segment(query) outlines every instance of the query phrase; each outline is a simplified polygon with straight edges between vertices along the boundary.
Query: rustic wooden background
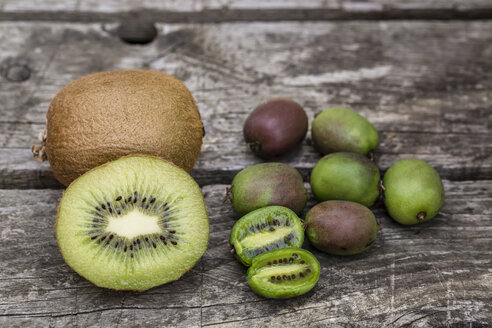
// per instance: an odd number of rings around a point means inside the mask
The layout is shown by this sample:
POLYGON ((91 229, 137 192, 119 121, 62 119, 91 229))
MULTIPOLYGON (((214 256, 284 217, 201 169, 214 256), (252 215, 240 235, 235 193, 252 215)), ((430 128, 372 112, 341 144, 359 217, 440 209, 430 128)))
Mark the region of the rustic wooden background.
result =
MULTIPOLYGON (((356 1, 334 0, 194 0, 174 1, 89 0, 0 0, 0 327, 134 327, 138 326, 221 327, 492 327, 492 0, 378 0, 356 1), (211 246, 201 261, 179 281, 141 293, 101 290, 80 277, 64 263, 57 248, 53 229, 56 207, 63 189, 54 179, 47 163, 39 164, 32 159, 31 148, 43 128, 48 105, 55 92, 71 80, 93 71, 142 68, 165 71, 183 80, 197 99, 206 130, 202 154, 192 174, 203 187, 211 222, 211 246), (283 301, 266 300, 252 293, 245 280, 246 270, 229 254, 228 235, 236 219, 229 204, 223 202, 225 190, 235 173, 246 166, 259 162, 247 149, 241 134, 243 120, 256 105, 274 96, 292 97, 304 106, 310 119, 319 111, 334 105, 344 105, 359 111, 376 126, 382 139, 377 163, 383 171, 400 158, 421 157, 437 168, 444 180, 447 199, 443 210, 434 220, 419 226, 407 227, 393 223, 379 203, 373 208, 383 227, 375 245, 365 253, 351 257, 336 257, 323 254, 306 245, 323 264, 319 284, 305 296, 283 301), (122 41, 132 29, 146 37, 153 21, 158 37, 141 46, 122 41)), ((299 169, 306 177, 320 156, 313 150, 308 137, 300 148, 281 160, 299 169)))

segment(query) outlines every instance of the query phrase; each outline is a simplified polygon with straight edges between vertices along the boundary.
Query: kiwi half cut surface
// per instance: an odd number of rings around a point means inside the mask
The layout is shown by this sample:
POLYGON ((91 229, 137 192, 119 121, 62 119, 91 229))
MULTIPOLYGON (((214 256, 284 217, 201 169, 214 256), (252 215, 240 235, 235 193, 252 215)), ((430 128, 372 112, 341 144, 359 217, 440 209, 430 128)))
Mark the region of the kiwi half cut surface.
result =
POLYGON ((233 227, 230 237, 230 243, 233 248, 233 252, 240 261, 246 266, 250 266, 254 257, 264 252, 276 249, 288 247, 301 247, 304 240, 304 227, 301 221, 293 211, 285 207, 279 206, 269 206, 258 209, 247 214, 237 221, 233 227))
POLYGON ((247 280, 253 290, 260 295, 269 298, 287 298, 292 297, 306 293, 314 287, 319 279, 320 271, 320 264, 313 254, 305 250, 298 248, 284 248, 266 252, 254 258, 252 264, 247 273, 247 280))
POLYGON ((171 163, 157 158, 145 156, 128 156, 92 169, 74 181, 64 193, 59 206, 56 225, 56 234, 59 247, 66 263, 82 276, 98 286, 112 289, 142 291, 178 279, 198 261, 207 249, 209 237, 209 222, 203 196, 199 187, 192 177, 182 169, 171 163))

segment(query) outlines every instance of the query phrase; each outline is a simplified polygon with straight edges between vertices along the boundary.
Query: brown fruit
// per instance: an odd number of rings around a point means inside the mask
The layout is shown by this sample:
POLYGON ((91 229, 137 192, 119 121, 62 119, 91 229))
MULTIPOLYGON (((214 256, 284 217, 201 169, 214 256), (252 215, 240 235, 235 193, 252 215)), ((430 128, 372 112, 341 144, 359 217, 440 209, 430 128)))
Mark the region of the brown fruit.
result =
POLYGON ((289 99, 283 98, 277 98, 269 101, 259 106, 250 114, 245 123, 243 129, 244 138, 254 153, 258 156, 265 159, 278 157, 296 147, 304 138, 308 129, 308 118, 303 108, 297 103, 289 99))
POLYGON ((56 178, 65 185, 90 169, 125 155, 137 153, 157 156, 173 162, 188 172, 192 169, 199 155, 202 144, 203 126, 196 104, 190 92, 182 82, 172 76, 157 71, 137 70, 125 70, 90 74, 71 82, 57 93, 50 105, 47 115, 47 126, 43 141, 43 146, 33 148, 33 152, 38 152, 38 156, 46 154, 56 178))

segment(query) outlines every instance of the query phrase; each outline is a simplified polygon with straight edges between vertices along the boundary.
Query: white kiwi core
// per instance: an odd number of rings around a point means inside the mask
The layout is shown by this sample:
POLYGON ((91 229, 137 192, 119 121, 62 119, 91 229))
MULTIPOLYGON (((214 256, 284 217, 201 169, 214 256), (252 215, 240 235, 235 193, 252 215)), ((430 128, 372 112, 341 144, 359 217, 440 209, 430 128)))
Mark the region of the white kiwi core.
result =
POLYGON ((125 215, 121 217, 108 217, 108 224, 105 230, 108 232, 117 234, 117 235, 131 239, 141 235, 159 233, 162 231, 158 224, 160 218, 156 216, 151 216, 144 213, 137 209, 134 209, 125 215))

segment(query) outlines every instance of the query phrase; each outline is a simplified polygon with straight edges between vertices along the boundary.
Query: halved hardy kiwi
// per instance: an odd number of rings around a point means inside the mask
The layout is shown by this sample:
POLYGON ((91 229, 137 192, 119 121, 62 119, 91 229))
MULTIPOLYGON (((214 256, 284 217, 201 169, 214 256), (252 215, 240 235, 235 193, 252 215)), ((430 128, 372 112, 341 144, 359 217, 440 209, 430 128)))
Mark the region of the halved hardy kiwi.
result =
POLYGON ((233 227, 230 237, 230 243, 237 258, 246 266, 250 266, 254 257, 264 252, 279 248, 292 247, 301 247, 304 240, 304 228, 302 222, 293 211, 285 207, 279 206, 269 206, 252 211, 237 221, 233 227))
POLYGON ((182 169, 171 163, 154 157, 140 156, 128 156, 106 164, 89 171, 74 181, 64 193, 59 206, 56 225, 56 235, 60 250, 67 264, 82 276, 98 286, 114 289, 142 291, 178 279, 198 261, 207 248, 209 236, 209 223, 202 193, 195 181, 182 169))
POLYGON ((286 298, 304 294, 313 288, 316 284, 319 278, 320 272, 320 264, 313 254, 305 250, 298 248, 284 248, 266 252, 254 258, 253 262, 247 273, 247 280, 253 290, 260 295, 269 298, 286 298))

